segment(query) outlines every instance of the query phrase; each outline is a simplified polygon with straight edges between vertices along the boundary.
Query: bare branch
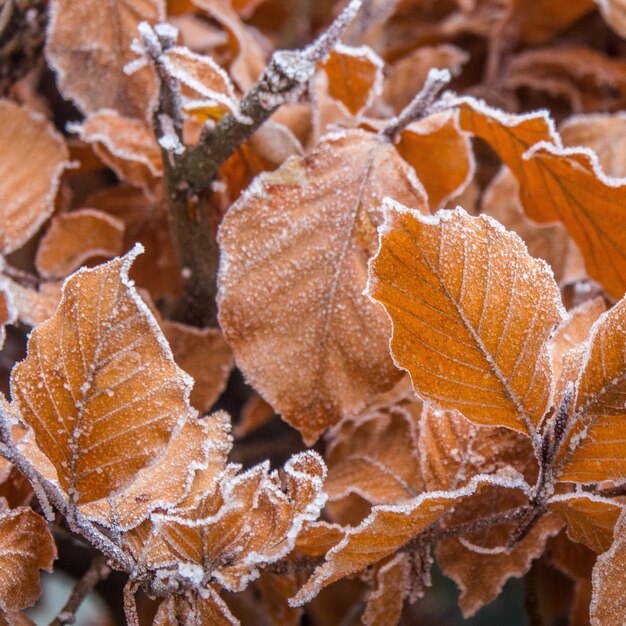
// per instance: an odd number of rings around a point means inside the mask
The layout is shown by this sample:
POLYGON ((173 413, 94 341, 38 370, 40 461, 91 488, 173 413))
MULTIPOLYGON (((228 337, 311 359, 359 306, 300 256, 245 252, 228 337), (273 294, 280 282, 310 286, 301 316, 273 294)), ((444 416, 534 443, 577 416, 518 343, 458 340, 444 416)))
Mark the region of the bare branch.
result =
POLYGON ((102 556, 97 556, 93 560, 90 566, 81 579, 76 584, 68 600, 54 620, 50 624, 50 626, 60 626, 64 624, 71 624, 75 623, 76 617, 76 613, 83 601, 100 581, 105 579, 109 576, 111 569, 106 562, 106 558, 102 556))

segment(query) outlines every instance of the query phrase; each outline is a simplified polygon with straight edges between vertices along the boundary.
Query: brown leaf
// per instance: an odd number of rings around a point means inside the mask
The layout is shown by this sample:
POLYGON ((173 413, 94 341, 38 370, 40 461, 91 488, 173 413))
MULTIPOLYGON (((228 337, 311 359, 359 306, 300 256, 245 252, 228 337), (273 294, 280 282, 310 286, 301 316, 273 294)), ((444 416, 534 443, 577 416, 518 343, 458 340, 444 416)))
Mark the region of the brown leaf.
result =
POLYGON ((55 312, 61 298, 61 286, 60 282, 41 283, 38 290, 20 285, 6 276, 0 275, 0 289, 9 294, 15 309, 16 315, 20 322, 32 326, 39 324, 51 317, 55 312))
POLYGON ((626 458, 623 453, 623 446, 626 441, 626 407, 624 401, 626 390, 626 355, 623 349, 626 338, 626 298, 600 316, 591 329, 586 349, 580 353, 580 372, 576 385, 577 393, 572 414, 568 419, 567 428, 556 456, 555 465, 560 480, 587 483, 609 480, 620 481, 626 474, 626 458))
POLYGON ((54 210, 54 203, 63 170, 69 165, 69 154, 63 138, 55 131, 51 124, 40 115, 6 100, 0 100, 0 144, 3 148, 0 162, 3 174, 0 180, 0 254, 7 254, 19 248, 33 236, 54 210))
POLYGON ((385 410, 375 409, 343 422, 334 433, 327 450, 329 473, 325 485, 325 490, 331 500, 340 499, 352 493, 356 493, 373 504, 386 504, 416 496, 425 489, 419 465, 417 422, 421 411, 421 401, 412 403, 403 403, 385 410))
POLYGON ((518 480, 499 481, 496 477, 475 476, 464 489, 444 492, 426 492, 415 498, 406 499, 395 505, 382 505, 374 506, 370 515, 358 526, 347 529, 344 539, 327 553, 325 563, 317 568, 311 577, 290 603, 294 606, 302 605, 310 601, 323 588, 335 581, 355 573, 376 562, 392 554, 465 499, 470 497, 483 487, 491 485, 499 485, 506 489, 516 489, 523 488, 526 482, 518 480))
POLYGON ((136 186, 148 188, 154 186, 155 180, 161 177, 163 173, 160 149, 147 122, 141 119, 125 117, 112 110, 100 110, 90 115, 82 124, 71 126, 72 130, 77 133, 82 140, 92 145, 95 152, 105 164, 113 170, 119 178, 136 186))
POLYGON ((41 239, 37 251, 35 262, 38 272, 47 279, 62 278, 79 268, 84 262, 93 257, 112 258, 122 253, 124 230, 123 222, 94 209, 82 209, 73 212, 59 214, 52 219, 49 228, 41 239))
POLYGON ((381 310, 363 295, 367 260, 376 247, 376 226, 380 223, 379 202, 388 193, 423 210, 424 199, 407 166, 388 143, 360 130, 326 138, 306 159, 291 158, 273 174, 262 174, 223 219, 219 234, 220 249, 219 294, 220 323, 237 362, 248 380, 290 423, 300 430, 306 443, 313 443, 324 429, 337 422, 340 416, 360 411, 378 392, 389 389, 400 376, 390 360, 388 346, 389 324, 381 310))
POLYGON ((621 297, 626 289, 626 229, 621 228, 625 213, 626 188, 618 181, 608 179, 604 176, 592 154, 581 149, 563 149, 548 117, 543 113, 520 116, 508 116, 470 99, 463 99, 461 106, 460 117, 461 127, 487 141, 521 182, 520 195, 525 211, 531 219, 541 222, 561 221, 579 247, 585 259, 589 275, 600 282, 612 296, 621 297))
POLYGON ((328 76, 330 95, 343 104, 351 115, 356 115, 368 107, 372 102, 375 96, 379 95, 382 89, 383 71, 384 63, 376 53, 367 46, 362 46, 357 48, 338 44, 330 53, 323 64, 324 69, 328 76))
POLYGON ((272 624, 276 624, 282 626, 300 626, 303 613, 303 609, 290 607, 287 602, 287 599, 295 594, 299 586, 298 574, 292 574, 278 575, 266 573, 261 575, 257 582, 257 586, 260 592, 269 617, 272 624))
POLYGON ((369 294, 384 305, 393 323, 391 347, 395 361, 409 372, 418 395, 446 408, 457 409, 469 419, 481 424, 506 426, 527 434, 535 431, 551 401, 552 374, 546 341, 563 314, 559 291, 547 266, 529 255, 521 240, 489 217, 470 217, 461 209, 440 212, 432 218, 414 215, 399 204, 388 202, 380 249, 370 265, 369 294))
POLYGON ((161 603, 154 619, 153 626, 191 626, 195 624, 205 624, 213 626, 239 626, 240 622, 233 615, 214 587, 208 586, 201 597, 199 593, 189 592, 184 595, 172 595, 161 603))
POLYGON ((23 507, 11 510, 4 505, 4 509, 0 513, 0 607, 6 611, 16 611, 33 605, 40 595, 39 569, 51 572, 53 562, 57 557, 56 545, 44 519, 29 508, 23 507))
POLYGON ((460 131, 456 119, 449 113, 432 115, 411 124, 401 133, 397 148, 401 156, 412 166, 427 192, 430 208, 434 211, 442 207, 451 198, 462 192, 472 179, 474 172, 474 164, 468 137, 460 131))
POLYGON ((5 325, 14 323, 17 318, 17 311, 10 292, 6 285, 0 284, 0 351, 4 345, 5 339, 5 325))
POLYGON ((66 97, 72 99, 86 115, 109 107, 123 116, 142 118, 147 116, 149 103, 156 94, 156 81, 150 69, 144 68, 131 75, 124 74, 124 66, 135 60, 136 56, 130 49, 132 41, 138 37, 137 26, 142 20, 151 23, 163 21, 165 17, 165 8, 163 0, 142 0, 140 4, 131 0, 114 0, 104 4, 98 0, 85 0, 77 4, 72 0, 54 0, 50 3, 46 55, 49 65, 55 70, 60 91, 66 97))
POLYGON ((626 583, 626 513, 623 512, 615 529, 615 539, 610 549, 599 557, 593 571, 592 578, 593 591, 590 610, 591 616, 591 623, 595 626, 622 626, 626 621, 626 604, 624 600, 624 587, 626 583))
POLYGON ((523 240, 532 256, 546 261, 552 268, 556 281, 560 284, 586 277, 584 261, 576 245, 563 225, 557 222, 546 224, 537 223, 526 216, 519 198, 520 188, 516 178, 507 167, 503 166, 500 172, 496 175, 483 194, 481 212, 494 218, 510 230, 516 232, 523 240))
POLYGON ((574 541, 584 544, 597 553, 602 553, 609 549, 613 540, 613 531, 623 507, 617 502, 589 494, 570 493, 551 497, 548 505, 550 509, 557 512, 566 522, 568 536, 574 541))
POLYGON ((274 418, 276 414, 272 406, 264 400, 255 391, 242 407, 240 419, 233 429, 233 435, 237 438, 242 438, 253 432, 267 423, 274 418))
POLYGON ((406 554, 399 553, 378 568, 375 575, 374 586, 368 596, 365 612, 362 617, 362 621, 365 626, 395 626, 399 623, 411 573, 408 558, 406 554))
POLYGON ((154 463, 167 445, 174 431, 195 414, 188 403, 191 381, 177 366, 155 320, 128 279, 128 270, 139 249, 135 249, 131 254, 90 270, 81 270, 65 282, 62 301, 55 315, 32 332, 29 339, 27 358, 12 369, 11 392, 19 405, 23 419, 33 429, 38 444, 56 468, 61 485, 75 503, 86 503, 106 496, 130 482, 141 469, 154 463))
POLYGON ((165 321, 162 326, 164 334, 172 350, 175 359, 179 366, 194 379, 194 385, 190 395, 191 404, 201 412, 209 411, 225 388, 230 374, 234 366, 232 353, 220 330, 213 328, 200 329, 175 322, 165 321))

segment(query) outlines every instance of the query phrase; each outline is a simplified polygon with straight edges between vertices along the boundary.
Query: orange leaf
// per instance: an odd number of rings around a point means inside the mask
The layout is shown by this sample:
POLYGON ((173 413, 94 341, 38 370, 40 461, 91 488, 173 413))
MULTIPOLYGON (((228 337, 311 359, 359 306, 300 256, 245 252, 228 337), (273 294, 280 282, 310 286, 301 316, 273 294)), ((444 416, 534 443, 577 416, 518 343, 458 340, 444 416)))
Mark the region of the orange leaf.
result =
POLYGON ((613 540, 613 530, 624 507, 616 502, 590 494, 569 493, 561 495, 553 496, 548 503, 550 509, 557 512, 565 521, 567 525, 567 534, 573 541, 582 543, 598 553, 604 552, 610 548, 613 540))
POLYGON ((34 430, 37 443, 56 468, 61 485, 76 504, 99 499, 128 484, 143 467, 153 464, 167 445, 174 431, 195 413, 188 404, 191 381, 176 365, 156 322, 128 279, 128 270, 139 249, 126 256, 90 270, 81 270, 68 279, 64 285, 63 298, 55 315, 32 332, 29 339, 27 357, 12 370, 11 391, 19 405, 23 419, 34 430))
POLYGON ((608 480, 621 480, 626 474, 626 458, 623 453, 623 447, 626 442, 626 406, 624 400, 626 393, 626 355, 623 349, 626 338, 626 298, 597 319, 592 328, 586 349, 581 355, 580 373, 576 385, 577 394, 572 415, 568 419, 567 429, 556 457, 557 474, 560 480, 587 483, 608 480))
POLYGON ((526 482, 519 480, 499 480, 495 477, 483 476, 475 476, 464 489, 453 491, 426 492, 415 498, 407 499, 395 505, 384 505, 374 506, 371 513, 359 526, 347 529, 344 539, 327 553, 325 563, 317 568, 311 577, 290 602, 293 607, 305 604, 318 594, 321 589, 338 580, 355 573, 376 562, 392 554, 465 499, 471 496, 486 485, 499 485, 506 489, 524 489, 526 482))
POLYGON ((55 312, 61 297, 61 286, 59 282, 41 283, 38 290, 20 285, 8 277, 0 275, 0 289, 9 294, 14 307, 17 318, 20 322, 32 326, 36 325, 50 318, 55 312))
POLYGON ((622 513, 615 530, 615 539, 610 549, 599 557, 593 571, 592 578, 593 591, 590 611, 591 615, 591 623, 595 626, 622 626, 626 621, 626 604, 624 600, 624 590, 626 583, 626 513, 622 513))
POLYGON ((102 212, 92 209, 82 209, 68 213, 62 213, 53 218, 49 228, 40 241, 37 251, 35 262, 38 272, 46 278, 63 278, 80 267, 87 260, 93 257, 103 257, 112 258, 122 253, 124 226, 120 221, 102 212))
POLYGON ((563 314, 559 292, 549 268, 542 262, 532 258, 519 238, 488 217, 470 217, 461 209, 440 212, 432 218, 416 216, 400 205, 388 202, 380 249, 371 263, 369 294, 384 305, 393 323, 391 347, 395 361, 409 372, 418 395, 446 408, 457 409, 469 419, 485 425, 502 425, 527 434, 533 434, 551 401, 552 374, 546 341, 563 314))
POLYGON ((514 173, 520 182, 520 197, 526 213, 533 219, 540 222, 561 221, 566 227, 583 254, 589 275, 599 281, 612 296, 620 298, 626 290, 626 229, 622 228, 625 215, 626 188, 622 181, 607 178, 601 171, 593 154, 583 149, 563 148, 549 118, 543 113, 520 116, 505 115, 474 100, 467 98, 460 101, 460 117, 461 127, 487 141, 514 173))
POLYGON ((374 587, 368 596, 365 610, 362 617, 362 621, 365 626, 395 626, 399 623, 405 598, 411 575, 410 564, 406 554, 399 553, 390 560, 379 567, 375 575, 374 587))
POLYGON ((6 100, 0 100, 0 144, 3 148, 0 163, 3 174, 0 180, 0 253, 7 254, 19 248, 31 238, 54 210, 54 203, 62 172, 68 166, 69 152, 62 137, 55 131, 50 123, 39 115, 6 100))
POLYGON ((5 339, 5 324, 13 324, 17 318, 17 311, 10 292, 6 285, 0 284, 0 350, 2 349, 5 339))
POLYGON ((123 116, 113 110, 101 110, 88 116, 81 125, 71 125, 71 130, 77 133, 82 140, 92 145, 95 152, 105 164, 113 170, 119 178, 139 187, 150 188, 163 173, 160 148, 149 125, 143 120, 123 116))
POLYGON ((154 619, 153 626, 179 626, 183 624, 204 624, 214 626, 239 626, 240 622, 234 617, 226 604, 220 596, 215 588, 210 586, 203 590, 202 595, 192 592, 182 595, 172 595, 161 603, 154 619))
POLYGON ((611 28, 622 37, 626 37, 626 2, 623 0, 597 0, 598 6, 602 15, 611 28))
POLYGON ((291 158, 275 172, 259 176, 247 192, 229 210, 220 227, 219 311, 221 327, 239 366, 249 381, 288 422, 300 430, 306 443, 313 443, 323 430, 337 422, 340 416, 360 411, 379 392, 390 388, 399 377, 388 354, 389 324, 381 310, 363 295, 367 260, 376 247, 376 227, 380 222, 379 202, 388 193, 423 209, 423 196, 407 165, 400 159, 392 146, 361 130, 327 137, 307 158, 291 158))
POLYGON ((130 75, 124 74, 124 66, 137 58, 130 46, 134 39, 138 38, 137 26, 143 21, 153 23, 165 20, 165 5, 163 0, 144 0, 139 4, 133 0, 113 0, 104 4, 99 0, 84 0, 77 4, 74 0, 53 0, 50 4, 46 48, 46 57, 51 67, 55 70, 60 91, 66 97, 72 99, 85 114, 108 108, 116 110, 122 116, 145 118, 150 102, 156 94, 156 81, 151 70, 145 68, 130 75))
POLYGON ((11 510, 3 502, 3 509, 0 513, 0 607, 6 611, 15 611, 33 605, 40 595, 39 569, 44 569, 51 572, 53 562, 57 557, 56 545, 44 519, 29 508, 23 507, 11 510))
POLYGON ((344 105, 351 115, 357 115, 371 104, 375 96, 380 94, 382 87, 383 70, 384 64, 378 55, 366 45, 357 48, 338 44, 330 53, 322 66, 328 75, 330 95, 344 105))
POLYGON ((397 148, 399 153, 414 169, 418 178, 423 184, 427 193, 431 210, 438 210, 451 198, 462 192, 472 179, 474 172, 474 164, 468 138, 459 130, 457 122, 451 114, 434 114, 411 124, 401 133, 397 148))

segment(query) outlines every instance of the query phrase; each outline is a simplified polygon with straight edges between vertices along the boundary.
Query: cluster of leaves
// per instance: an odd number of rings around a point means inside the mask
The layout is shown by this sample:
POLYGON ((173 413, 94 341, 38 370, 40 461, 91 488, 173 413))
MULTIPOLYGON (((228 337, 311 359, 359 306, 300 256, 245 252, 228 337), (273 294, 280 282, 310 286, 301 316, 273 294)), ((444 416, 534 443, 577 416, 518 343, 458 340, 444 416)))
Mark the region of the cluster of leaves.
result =
POLYGON ((69 623, 82 596, 111 568, 127 574, 124 605, 128 623, 180 624, 297 623, 388 625, 424 620, 419 601, 430 585, 433 561, 459 585, 461 612, 469 617, 498 596, 507 579, 526 576, 531 622, 618 625, 626 623, 626 162, 626 63, 619 58, 626 35, 626 3, 622 0, 443 0, 365 0, 287 3, 280 0, 50 0, 48 5, 10 2, 4 28, 12 52, 26 46, 18 71, 2 70, 6 84, 0 110, 0 343, 7 395, 0 396, 0 624, 30 624, 23 611, 39 598, 39 569, 51 570, 57 556, 56 537, 69 532, 102 557, 55 623, 69 623), (259 435, 278 415, 297 431, 308 451, 280 427, 273 447, 259 435), (40 25, 47 19, 44 48, 31 31, 20 38, 20 24, 40 25), (236 366, 250 386, 246 393, 227 383, 236 366), (544 592, 552 584, 572 591, 562 597, 544 592), (236 425, 223 409, 235 406, 236 425))

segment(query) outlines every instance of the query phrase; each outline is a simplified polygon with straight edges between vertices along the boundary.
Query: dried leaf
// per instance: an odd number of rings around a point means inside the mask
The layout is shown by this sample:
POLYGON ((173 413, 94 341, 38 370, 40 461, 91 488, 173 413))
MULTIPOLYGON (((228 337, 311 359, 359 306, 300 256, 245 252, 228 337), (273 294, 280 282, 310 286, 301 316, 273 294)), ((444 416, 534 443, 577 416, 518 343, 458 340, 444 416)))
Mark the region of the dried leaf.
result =
POLYGON ((230 374, 234 366, 232 353, 220 330, 213 328, 200 329, 175 322, 165 321, 162 326, 164 334, 172 350, 175 359, 179 366, 194 379, 194 385, 190 396, 191 404, 201 412, 209 411, 225 388, 230 374))
POLYGON ((69 213, 62 213, 53 218, 49 228, 40 241, 37 251, 35 262, 38 272, 47 279, 62 278, 79 268, 84 262, 93 257, 112 258, 122 253, 124 230, 123 222, 94 209, 82 209, 69 213))
POLYGON ((626 2, 623 0, 595 0, 598 6, 602 15, 611 28, 622 37, 626 37, 626 2))
POLYGON ((549 508, 558 513, 565 521, 567 525, 567 534, 573 541, 582 543, 599 554, 609 549, 613 541, 613 530, 624 507, 616 502, 589 494, 574 493, 554 496, 549 501, 549 508))
POLYGON ((534 432, 550 404, 552 374, 546 341, 563 315, 559 292, 549 268, 542 262, 531 258, 520 239, 487 216, 470 217, 461 209, 440 212, 433 218, 416 216, 397 203, 387 202, 386 217, 379 251, 371 263, 369 294, 384 305, 393 323, 391 347, 395 361, 409 372, 418 394, 445 408, 458 409, 469 419, 485 425, 502 425, 527 434, 534 432))
POLYGON ((442 207, 451 198, 462 192, 472 179, 474 172, 474 163, 467 136, 461 132, 455 119, 450 113, 432 115, 410 125, 401 133, 397 148, 401 156, 412 166, 427 192, 430 208, 434 211, 442 207))
POLYGON ((90 270, 81 270, 66 281, 61 304, 53 317, 32 332, 29 339, 27 358, 13 369, 11 383, 12 393, 19 405, 23 419, 33 430, 38 444, 56 468, 61 485, 75 503, 86 503, 106 496, 130 482, 140 469, 155 463, 167 445, 174 431, 194 414, 188 403, 191 381, 176 365, 156 322, 128 279, 128 271, 133 259, 139 253, 136 249, 127 256, 90 270))
POLYGON ((0 284, 0 350, 2 349, 5 339, 5 324, 13 324, 17 318, 17 311, 10 292, 6 285, 0 284))
POLYGON ((274 418, 276 414, 272 406, 264 400, 256 393, 254 393, 246 402, 242 408, 240 419, 233 429, 233 433, 236 438, 242 438, 253 432, 267 423, 274 418))
POLYGON ((591 330, 587 347, 581 355, 580 374, 576 382, 577 392, 573 412, 568 419, 568 425, 555 461, 555 466, 560 480, 587 483, 609 480, 620 481, 626 474, 626 458, 623 453, 622 447, 626 441, 626 406, 624 400, 626 392, 626 355, 623 349, 626 338, 626 298, 596 320, 591 330))
POLYGON ((72 130, 77 133, 82 140, 92 145, 95 152, 105 164, 113 170, 119 178, 139 187, 150 188, 163 173, 160 149, 148 124, 144 120, 122 116, 114 110, 100 110, 88 116, 82 124, 71 126, 72 130))
POLYGON ((113 0, 104 4, 99 0, 85 0, 77 4, 74 0, 53 0, 50 4, 46 51, 46 57, 50 66, 56 71, 59 88, 64 96, 72 99, 85 114, 94 113, 101 109, 115 109, 121 116, 145 118, 151 101, 156 94, 156 81, 150 69, 144 68, 130 75, 124 74, 124 66, 135 60, 136 56, 130 47, 133 40, 138 37, 137 26, 142 21, 153 23, 163 21, 165 17, 165 6, 163 0, 143 0, 139 3, 132 0, 113 0))
POLYGON ((0 165, 3 174, 0 180, 0 254, 7 254, 22 247, 37 231, 54 210, 54 203, 62 173, 69 164, 69 154, 63 138, 55 131, 51 124, 40 115, 6 100, 0 100, 0 144, 3 148, 0 165))
POLYGON ((495 477, 475 476, 465 489, 452 491, 426 492, 415 498, 407 499, 395 505, 381 505, 373 507, 372 512, 359 526, 347 529, 344 539, 327 553, 325 563, 317 568, 311 577, 290 602, 292 606, 302 605, 310 601, 324 587, 346 576, 353 574, 378 561, 392 554, 460 503, 486 485, 498 485, 506 489, 523 489, 526 483, 520 480, 499 480, 495 477))
POLYGON ((51 572, 53 562, 57 557, 56 545, 44 519, 29 508, 23 507, 11 510, 4 505, 4 509, 0 513, 0 607, 5 611, 16 611, 33 605, 40 595, 39 570, 44 569, 51 572))
POLYGON ((55 312, 61 298, 61 287, 60 282, 42 283, 38 290, 20 285, 6 276, 0 275, 0 290, 9 293, 16 312, 17 318, 20 322, 32 326, 39 324, 51 317, 55 312))
POLYGON ((219 295, 220 324, 238 365, 252 385, 312 444, 324 429, 337 422, 340 416, 361 410, 377 393, 390 388, 400 375, 390 361, 388 348, 389 326, 383 312, 363 295, 367 259, 375 250, 380 200, 389 193, 419 208, 425 207, 421 191, 392 146, 363 131, 355 131, 329 137, 306 159, 291 158, 274 173, 260 175, 243 197, 231 208, 221 224, 219 235, 220 248, 219 295))
POLYGON ((205 624, 213 626, 239 626, 240 622, 234 617, 226 604, 220 596, 215 588, 208 586, 201 596, 197 593, 189 592, 184 595, 171 595, 161 603, 154 619, 153 626, 191 626, 195 624, 205 624))
POLYGON ((341 423, 327 448, 328 476, 324 489, 331 500, 340 499, 352 493, 356 493, 373 504, 386 504, 416 496, 425 489, 419 466, 417 419, 421 411, 421 402, 399 404, 386 410, 372 410, 341 423))
POLYGON ((591 623, 595 626, 622 626, 626 621, 626 603, 624 603, 624 587, 626 583, 626 513, 623 512, 615 529, 615 539, 610 549, 599 557, 593 571, 592 578, 593 591, 590 610, 591 616, 591 623))
POLYGON ((399 553, 390 560, 379 567, 375 575, 374 586, 368 597, 365 611, 362 617, 362 621, 365 626, 395 626, 399 623, 411 573, 408 558, 406 554, 399 553))
POLYGON ((379 95, 382 90, 383 71, 384 63, 376 53, 367 46, 362 46, 357 48, 338 44, 330 53, 322 66, 328 75, 330 95, 343 104, 351 115, 357 115, 371 104, 375 96, 379 95))
POLYGON ((601 171, 594 154, 582 149, 562 148, 549 118, 543 113, 520 116, 507 116, 470 99, 464 99, 461 105, 460 120, 462 128, 480 137, 489 143, 521 182, 520 195, 526 213, 533 219, 540 222, 562 221, 584 255, 589 275, 600 282, 612 296, 621 297, 626 289, 626 230, 621 227, 625 216, 624 205, 626 190, 621 181, 607 178, 601 171))

